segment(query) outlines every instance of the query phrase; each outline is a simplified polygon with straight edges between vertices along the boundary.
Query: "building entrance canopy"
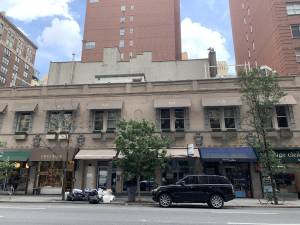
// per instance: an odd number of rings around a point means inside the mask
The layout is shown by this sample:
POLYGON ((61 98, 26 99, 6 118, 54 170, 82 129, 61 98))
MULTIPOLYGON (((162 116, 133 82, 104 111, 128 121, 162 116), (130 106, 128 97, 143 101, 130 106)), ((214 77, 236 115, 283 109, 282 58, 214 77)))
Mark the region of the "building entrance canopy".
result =
POLYGON ((225 162, 255 162, 257 161, 257 157, 253 149, 249 147, 240 147, 236 148, 224 147, 213 147, 211 148, 200 148, 199 153, 200 153, 200 157, 203 161, 218 162, 220 161, 225 162))
MULTIPOLYGON (((117 153, 116 149, 111 149, 91 150, 86 150, 82 149, 84 150, 80 150, 78 154, 75 157, 75 159, 88 160, 111 160, 115 157, 117 153)), ((166 151, 166 156, 170 158, 186 158, 188 157, 187 152, 187 148, 173 148, 171 149, 165 149, 166 151)), ((196 149, 195 149, 193 158, 194 157, 199 158, 198 150, 196 149)), ((119 155, 119 158, 123 157, 121 156, 123 155, 119 155)))
POLYGON ((28 161, 29 157, 30 157, 31 153, 26 151, 0 151, 0 161, 11 161, 20 162, 24 162, 28 161))

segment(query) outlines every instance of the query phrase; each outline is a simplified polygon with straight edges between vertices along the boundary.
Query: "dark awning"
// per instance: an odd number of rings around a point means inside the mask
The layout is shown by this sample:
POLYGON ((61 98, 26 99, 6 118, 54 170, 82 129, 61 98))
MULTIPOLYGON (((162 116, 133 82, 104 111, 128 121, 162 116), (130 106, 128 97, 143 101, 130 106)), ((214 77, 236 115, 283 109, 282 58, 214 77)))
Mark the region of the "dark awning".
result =
POLYGON ((216 161, 231 162, 256 162, 257 158, 255 153, 253 149, 249 147, 236 147, 238 148, 230 147, 213 147, 209 148, 202 148, 199 150, 201 159, 205 161, 218 162, 216 161))
POLYGON ((31 153, 26 151, 0 151, 0 161, 7 161, 5 160, 19 162, 24 162, 28 161, 29 157, 30 157, 31 153))

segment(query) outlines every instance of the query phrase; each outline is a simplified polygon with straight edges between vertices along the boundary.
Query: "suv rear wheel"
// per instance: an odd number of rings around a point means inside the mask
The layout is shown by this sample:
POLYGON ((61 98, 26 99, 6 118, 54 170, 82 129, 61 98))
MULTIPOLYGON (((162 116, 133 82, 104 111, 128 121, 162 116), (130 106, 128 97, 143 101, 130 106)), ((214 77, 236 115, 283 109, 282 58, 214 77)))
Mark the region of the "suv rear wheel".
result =
POLYGON ((209 207, 216 209, 220 209, 223 208, 224 204, 224 200, 222 196, 219 194, 215 194, 211 195, 211 196, 208 203, 209 207))
POLYGON ((172 204, 172 200, 170 195, 166 193, 164 193, 160 195, 158 201, 159 199, 159 205, 162 207, 167 208, 165 207, 170 207, 172 204))

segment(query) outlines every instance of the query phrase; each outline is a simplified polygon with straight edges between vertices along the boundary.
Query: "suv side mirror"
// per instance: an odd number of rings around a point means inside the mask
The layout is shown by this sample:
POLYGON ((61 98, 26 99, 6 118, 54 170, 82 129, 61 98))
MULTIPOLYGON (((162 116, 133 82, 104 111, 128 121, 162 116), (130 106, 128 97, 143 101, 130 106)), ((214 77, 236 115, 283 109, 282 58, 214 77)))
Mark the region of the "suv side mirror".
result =
POLYGON ((183 186, 185 186, 185 181, 180 181, 179 184, 183 186))

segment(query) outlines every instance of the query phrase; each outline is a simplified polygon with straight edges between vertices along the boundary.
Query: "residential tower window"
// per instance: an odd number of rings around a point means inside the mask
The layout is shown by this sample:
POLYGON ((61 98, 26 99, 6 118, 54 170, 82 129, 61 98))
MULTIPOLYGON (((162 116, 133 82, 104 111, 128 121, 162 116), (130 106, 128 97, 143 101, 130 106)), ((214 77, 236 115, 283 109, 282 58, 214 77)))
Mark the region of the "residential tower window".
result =
POLYGON ((94 49, 96 47, 96 43, 94 42, 86 42, 85 45, 85 49, 94 49))
POLYGON ((296 58, 296 62, 300 62, 300 48, 296 48, 295 51, 296 58))
POLYGON ((7 58, 9 58, 11 54, 10 49, 9 51, 6 47, 4 50, 4 56, 7 58))
POLYGON ((2 72, 0 73, 6 75, 8 71, 9 70, 5 67, 3 66, 2 65, 0 71, 2 72))
POLYGON ((124 48, 125 46, 125 41, 124 40, 120 40, 119 45, 120 48, 124 48))
POLYGON ((8 59, 4 57, 2 59, 2 63, 4 66, 8 66, 9 62, 9 59, 8 59))
POLYGON ((124 36, 125 34, 125 30, 126 29, 122 28, 120 30, 120 36, 124 36))
POLYGON ((300 25, 298 24, 294 24, 296 25, 291 25, 291 30, 293 39, 294 38, 300 38, 300 25))
POLYGON ((290 15, 299 15, 300 13, 300 3, 294 2, 290 2, 292 3, 287 3, 286 10, 287 8, 287 14, 290 15))
POLYGON ((30 130, 32 124, 33 114, 30 112, 24 112, 20 113, 17 113, 17 121, 16 132, 23 132, 28 133, 30 130))
POLYGON ((9 48, 13 48, 14 44, 14 39, 15 41, 14 34, 10 31, 8 31, 7 36, 6 44, 9 48))

